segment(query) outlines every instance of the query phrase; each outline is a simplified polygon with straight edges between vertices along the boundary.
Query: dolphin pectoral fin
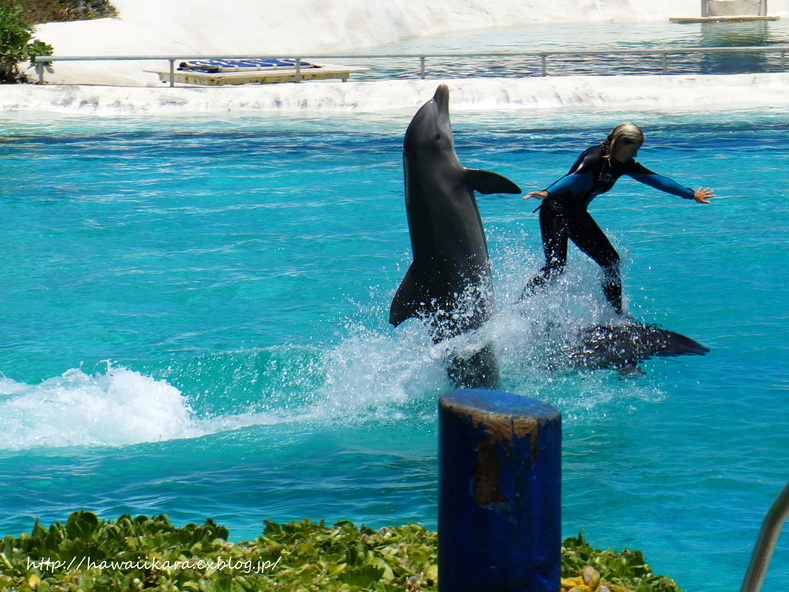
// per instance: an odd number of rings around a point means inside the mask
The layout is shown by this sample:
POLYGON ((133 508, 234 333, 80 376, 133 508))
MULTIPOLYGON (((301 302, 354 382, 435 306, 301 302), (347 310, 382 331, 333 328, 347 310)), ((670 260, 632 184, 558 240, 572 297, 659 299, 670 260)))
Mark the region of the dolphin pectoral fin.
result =
POLYGON ((389 322, 396 327, 409 318, 417 317, 419 314, 418 308, 421 304, 420 291, 415 280, 415 276, 414 265, 412 264, 397 291, 390 307, 390 313, 389 322))
POLYGON ((521 192, 520 188, 513 182, 499 174, 488 171, 476 169, 467 169, 466 174, 468 185, 472 188, 483 194, 504 193, 516 194, 521 192))

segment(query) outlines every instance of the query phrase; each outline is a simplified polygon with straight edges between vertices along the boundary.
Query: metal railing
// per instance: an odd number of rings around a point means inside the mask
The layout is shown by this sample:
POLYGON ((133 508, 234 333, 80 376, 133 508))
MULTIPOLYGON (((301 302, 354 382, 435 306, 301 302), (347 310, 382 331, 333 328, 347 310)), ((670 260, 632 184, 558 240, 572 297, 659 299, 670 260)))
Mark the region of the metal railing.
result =
MULTIPOLYGON (((712 55, 742 53, 780 54, 779 72, 786 72, 786 56, 789 51, 789 46, 742 46, 740 47, 706 47, 690 48, 686 47, 641 49, 623 49, 580 51, 544 51, 516 52, 512 51, 465 53, 433 53, 357 54, 353 53, 337 54, 310 54, 308 60, 359 60, 372 61, 385 59, 390 60, 419 61, 419 73, 421 79, 426 79, 428 75, 428 60, 462 59, 507 58, 538 58, 540 65, 540 75, 544 77, 549 75, 548 66, 550 57, 589 57, 644 56, 659 57, 661 61, 660 74, 666 75, 670 73, 670 56, 685 56, 694 54, 712 55)), ((169 84, 174 87, 175 79, 175 62, 212 59, 260 59, 295 60, 295 82, 302 82, 301 66, 306 56, 294 55, 280 56, 264 55, 222 55, 183 56, 163 55, 141 56, 38 56, 34 58, 40 79, 43 83, 43 64, 54 62, 82 61, 167 61, 169 65, 169 84)))
POLYGON ((754 549, 750 563, 741 587, 741 592, 759 592, 766 574, 784 523, 789 515, 789 481, 783 488, 767 512, 754 549))

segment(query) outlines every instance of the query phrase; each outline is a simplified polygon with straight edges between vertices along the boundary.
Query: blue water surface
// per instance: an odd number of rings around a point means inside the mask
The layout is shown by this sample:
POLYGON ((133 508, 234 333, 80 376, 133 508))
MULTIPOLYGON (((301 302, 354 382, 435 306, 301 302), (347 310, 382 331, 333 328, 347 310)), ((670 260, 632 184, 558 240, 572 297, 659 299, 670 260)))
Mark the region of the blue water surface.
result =
POLYGON ((764 21, 675 23, 667 21, 633 22, 600 22, 534 23, 463 32, 456 31, 403 39, 377 47, 359 49, 354 53, 366 56, 358 59, 344 57, 342 62, 369 68, 368 72, 354 74, 354 80, 372 80, 390 78, 415 78, 421 75, 422 65, 417 56, 425 56, 424 70, 427 77, 523 77, 544 75, 541 54, 546 53, 545 75, 653 75, 662 73, 677 74, 724 74, 786 71, 786 49, 789 45, 789 20, 764 21), (696 51, 703 48, 728 48, 725 52, 696 51), (369 57, 387 54, 406 56, 389 59, 369 57))
MULTIPOLYGON (((389 302, 411 260, 402 184, 401 144, 411 113, 354 116, 187 116, 169 119, 4 117, 0 153, 0 245, 2 268, 0 378, 0 534, 15 534, 84 508, 110 519, 122 513, 167 514, 178 524, 212 517, 229 527, 233 540, 252 539, 262 531, 263 520, 349 520, 375 526, 415 521, 436 528, 436 401, 449 386, 439 349, 416 320, 394 329, 387 324, 389 302)), ((642 549, 656 572, 671 575, 687 590, 722 592, 740 583, 765 511, 789 477, 787 258, 789 133, 787 113, 614 113, 581 109, 572 113, 519 111, 453 114, 455 140, 461 163, 506 174, 525 190, 541 189, 566 171, 581 150, 597 142, 624 117, 639 122, 648 137, 638 160, 687 186, 712 186, 718 195, 711 206, 695 204, 625 179, 591 206, 593 214, 623 256, 627 305, 633 316, 687 334, 712 349, 708 356, 652 360, 642 364, 646 377, 624 380, 613 370, 584 370, 547 364, 544 353, 556 324, 580 326, 607 318, 596 266, 571 248, 569 270, 561 283, 516 312, 512 304, 542 261, 535 204, 510 196, 477 197, 488 236, 498 302, 494 328, 505 390, 542 399, 563 411, 563 535, 585 534, 594 545, 642 549)), ((789 577, 789 540, 782 538, 764 588, 777 587, 789 577)))

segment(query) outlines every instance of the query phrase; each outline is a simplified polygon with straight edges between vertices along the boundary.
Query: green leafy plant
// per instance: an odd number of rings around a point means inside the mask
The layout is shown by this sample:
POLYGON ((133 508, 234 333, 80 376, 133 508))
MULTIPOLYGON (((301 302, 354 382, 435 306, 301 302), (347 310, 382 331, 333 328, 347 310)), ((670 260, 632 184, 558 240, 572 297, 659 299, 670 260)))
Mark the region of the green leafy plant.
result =
POLYGON ((6 8, 0 7, 0 82, 9 83, 26 81, 26 76, 20 72, 18 64, 29 59, 31 66, 35 64, 34 57, 52 55, 53 47, 39 40, 33 38, 32 27, 22 20, 20 8, 6 8))
MULTIPOLYGON (((562 547, 562 578, 570 578, 581 576, 581 580, 589 580, 583 577, 584 569, 591 567, 603 580, 602 584, 609 583, 613 592, 617 592, 616 588, 623 588, 632 592, 680 592, 678 585, 672 578, 653 574, 652 568, 647 564, 641 551, 625 549, 621 551, 599 550, 590 546, 581 533, 577 537, 566 538, 562 547)), ((582 583, 578 592, 586 592, 584 588, 594 591, 600 587, 589 586, 589 581, 582 583)))
POLYGON ((111 17, 116 17, 118 13, 114 6, 107 0, 0 0, 0 7, 9 8, 18 7, 21 11, 22 21, 32 24, 69 21, 111 17))
MULTIPOLYGON (((417 592, 438 589, 437 534, 415 524, 375 530, 343 521, 330 526, 305 520, 284 525, 266 521, 262 535, 249 542, 228 543, 228 530, 210 520, 201 525, 173 526, 164 515, 149 517, 124 515, 115 520, 101 520, 92 512, 82 511, 71 514, 65 524, 57 523, 46 528, 35 522, 30 533, 5 537, 0 544, 0 589, 12 592, 136 592, 144 590, 175 592, 263 591, 312 592, 417 592)), ((602 592, 605 584, 610 592, 679 592, 672 579, 654 577, 639 552, 595 551, 580 535, 564 541, 562 574, 571 577, 591 564, 599 570, 606 582, 592 586, 579 581, 578 592, 602 592)))

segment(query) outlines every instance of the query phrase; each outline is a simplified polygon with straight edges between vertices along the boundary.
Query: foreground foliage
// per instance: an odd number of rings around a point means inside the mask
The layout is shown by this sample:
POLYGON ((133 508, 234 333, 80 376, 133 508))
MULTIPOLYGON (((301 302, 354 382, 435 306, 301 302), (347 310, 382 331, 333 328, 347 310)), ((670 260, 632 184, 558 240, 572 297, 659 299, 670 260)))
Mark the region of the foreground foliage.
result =
POLYGON ((6 8, 0 5, 0 83, 25 81, 26 77, 19 70, 18 63, 29 60, 32 66, 34 57, 52 55, 53 51, 52 46, 33 38, 33 29, 24 19, 19 8, 6 8))
MULTIPOLYGON (((437 590, 437 535, 416 524, 374 530, 345 521, 329 526, 307 520, 285 524, 266 523, 263 535, 249 542, 228 543, 228 530, 208 519, 203 525, 172 526, 165 515, 152 517, 124 515, 115 520, 99 520, 92 512, 73 512, 64 525, 59 522, 46 529, 36 522, 31 532, 3 538, 0 548, 0 589, 16 592, 38 591, 131 592, 145 589, 155 591, 243 592, 248 590, 308 592, 380 592, 437 590)), ((580 534, 563 543, 562 588, 576 592, 680 592, 674 580, 654 576, 639 551, 601 551, 592 549, 580 534)))
POLYGON ((654 575, 651 568, 646 562, 641 551, 633 550, 613 551, 609 549, 604 551, 592 548, 579 532, 578 537, 568 537, 562 544, 562 589, 580 588, 575 592, 593 592, 597 590, 605 592, 601 589, 605 586, 612 592, 619 592, 623 589, 633 592, 681 592, 674 579, 664 576, 654 575), (574 585, 565 588, 565 583, 574 585))

